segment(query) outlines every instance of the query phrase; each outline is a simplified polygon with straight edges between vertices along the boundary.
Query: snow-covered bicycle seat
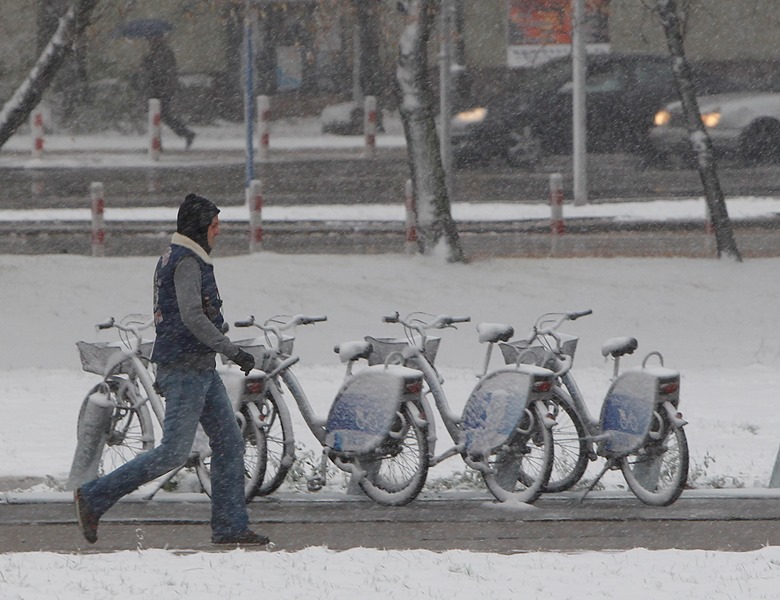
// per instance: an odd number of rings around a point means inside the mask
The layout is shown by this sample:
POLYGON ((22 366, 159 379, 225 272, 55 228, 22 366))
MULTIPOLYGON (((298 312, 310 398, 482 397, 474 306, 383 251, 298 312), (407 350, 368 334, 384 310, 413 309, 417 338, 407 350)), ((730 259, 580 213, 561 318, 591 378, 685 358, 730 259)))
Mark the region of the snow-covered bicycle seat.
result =
POLYGON ((615 337, 607 340, 602 344, 601 352, 604 357, 610 355, 614 358, 632 353, 638 348, 638 341, 632 337, 615 337))
POLYGON ((477 328, 480 343, 495 343, 499 341, 507 342, 514 334, 514 328, 510 325, 501 324, 495 323, 478 323, 477 328))

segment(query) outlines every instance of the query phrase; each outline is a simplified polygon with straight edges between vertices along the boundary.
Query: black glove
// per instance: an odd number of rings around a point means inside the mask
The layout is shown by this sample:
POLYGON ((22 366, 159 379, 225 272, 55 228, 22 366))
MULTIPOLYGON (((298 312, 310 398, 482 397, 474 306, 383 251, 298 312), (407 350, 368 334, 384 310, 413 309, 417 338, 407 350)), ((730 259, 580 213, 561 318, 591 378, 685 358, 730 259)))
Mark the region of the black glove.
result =
POLYGON ((238 354, 231 360, 235 363, 240 367, 241 371, 248 375, 255 366, 255 360, 253 355, 241 349, 240 348, 238 354))

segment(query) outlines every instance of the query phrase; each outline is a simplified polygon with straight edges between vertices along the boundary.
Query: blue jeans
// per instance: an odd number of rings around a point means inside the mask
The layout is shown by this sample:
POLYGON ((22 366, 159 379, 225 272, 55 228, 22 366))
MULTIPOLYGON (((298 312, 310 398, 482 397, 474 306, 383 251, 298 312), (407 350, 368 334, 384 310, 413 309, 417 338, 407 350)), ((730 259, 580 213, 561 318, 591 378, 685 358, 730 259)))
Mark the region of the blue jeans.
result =
POLYGON ((160 366, 157 375, 157 382, 165 397, 166 407, 161 444, 148 452, 142 454, 108 474, 85 484, 80 488, 88 507, 99 516, 103 514, 121 498, 139 487, 184 464, 190 455, 198 423, 202 425, 211 445, 212 511, 211 523, 213 536, 228 537, 244 531, 248 528, 248 517, 244 495, 244 445, 243 438, 223 382, 215 369, 200 371, 167 368, 160 366))

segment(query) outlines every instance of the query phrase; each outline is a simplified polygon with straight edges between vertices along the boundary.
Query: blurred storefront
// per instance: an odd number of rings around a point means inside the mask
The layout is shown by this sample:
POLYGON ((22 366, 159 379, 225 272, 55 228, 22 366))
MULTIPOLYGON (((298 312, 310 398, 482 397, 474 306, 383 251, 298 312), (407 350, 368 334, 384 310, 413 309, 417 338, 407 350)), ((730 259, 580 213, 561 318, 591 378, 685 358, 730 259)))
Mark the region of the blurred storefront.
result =
MULTIPOLYGON (((507 65, 512 68, 534 66, 550 59, 569 54, 572 40, 572 0, 508 0, 507 37, 507 65)), ((609 0, 586 0, 585 5, 585 42, 589 53, 610 51, 609 21, 609 0)))

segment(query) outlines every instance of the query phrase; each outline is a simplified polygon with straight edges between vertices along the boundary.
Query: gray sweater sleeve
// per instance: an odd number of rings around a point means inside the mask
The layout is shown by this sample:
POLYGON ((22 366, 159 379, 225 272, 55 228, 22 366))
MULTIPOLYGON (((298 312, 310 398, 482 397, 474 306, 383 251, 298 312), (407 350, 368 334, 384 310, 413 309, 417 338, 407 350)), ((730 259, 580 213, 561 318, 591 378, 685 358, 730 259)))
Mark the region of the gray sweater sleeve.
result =
POLYGON ((179 311, 183 323, 196 338, 216 352, 223 354, 229 358, 235 358, 239 351, 238 347, 219 331, 203 312, 201 290, 201 276, 200 269, 196 260, 190 257, 184 257, 177 266, 174 275, 174 283, 179 311))

